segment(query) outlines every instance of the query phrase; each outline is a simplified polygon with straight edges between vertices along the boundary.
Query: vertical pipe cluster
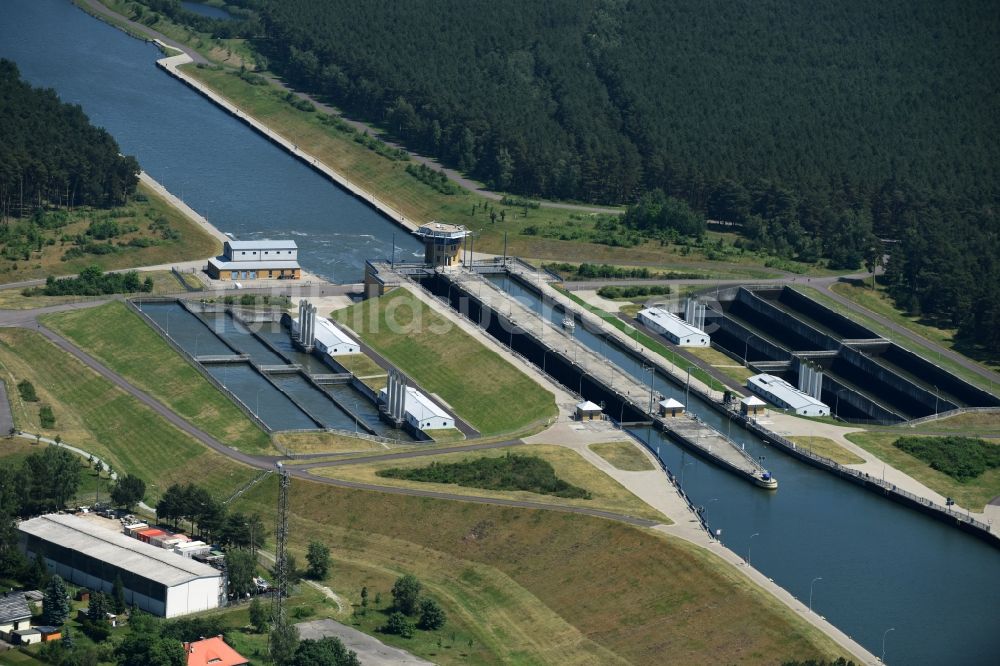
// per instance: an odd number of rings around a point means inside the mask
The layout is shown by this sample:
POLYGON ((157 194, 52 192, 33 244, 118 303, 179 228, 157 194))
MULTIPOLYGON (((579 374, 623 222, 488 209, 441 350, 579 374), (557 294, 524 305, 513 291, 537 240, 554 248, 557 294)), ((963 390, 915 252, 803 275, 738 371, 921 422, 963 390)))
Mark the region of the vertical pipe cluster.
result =
POLYGON ((299 326, 297 340, 301 346, 307 349, 311 349, 314 345, 315 337, 315 325, 317 309, 314 305, 310 304, 308 300, 302 299, 299 303, 299 309, 298 324, 299 326))
POLYGON ((799 374, 798 389, 810 396, 817 399, 821 399, 822 389, 822 383, 824 374, 820 366, 804 359, 799 359, 799 374))
POLYGON ((688 298, 685 305, 685 311, 684 320, 690 325, 703 331, 706 313, 706 305, 700 303, 694 298, 688 298))
POLYGON ((403 421, 405 410, 405 400, 407 385, 405 376, 398 369, 392 368, 388 372, 388 377, 386 401, 386 409, 388 413, 396 423, 403 421))

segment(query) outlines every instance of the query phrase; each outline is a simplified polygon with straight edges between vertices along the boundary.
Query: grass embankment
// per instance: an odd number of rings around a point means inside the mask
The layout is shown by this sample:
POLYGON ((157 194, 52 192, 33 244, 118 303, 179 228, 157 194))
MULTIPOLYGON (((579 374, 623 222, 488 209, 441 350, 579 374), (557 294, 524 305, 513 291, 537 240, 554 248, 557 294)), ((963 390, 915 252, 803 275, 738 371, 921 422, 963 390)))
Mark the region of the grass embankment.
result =
POLYGON ((843 465, 852 465, 864 463, 864 459, 845 448, 834 440, 820 436, 792 436, 788 438, 801 448, 806 449, 816 454, 827 458, 843 465))
MULTIPOLYGON (((986 504, 1000 493, 1000 468, 994 468, 984 472, 974 479, 962 482, 943 472, 934 469, 926 462, 894 446, 895 442, 902 437, 911 437, 912 433, 902 430, 898 432, 879 431, 875 432, 853 433, 846 435, 848 439, 876 455, 890 465, 910 476, 940 494, 954 499, 961 507, 981 512, 986 504)), ((1000 446, 994 442, 992 446, 1000 446)))
POLYGON ((745 386, 746 380, 755 373, 720 351, 711 347, 685 347, 684 352, 709 364, 719 372, 731 378, 741 386, 745 386))
MULTIPOLYGON (((607 323, 625 333, 629 337, 661 356, 671 363, 679 368, 684 369, 690 366, 688 360, 680 354, 671 350, 663 344, 628 324, 616 316, 588 303, 573 293, 558 285, 553 284, 552 287, 578 304, 598 316, 607 323)), ((699 367, 692 367, 691 375, 715 391, 726 391, 726 386, 699 367)))
POLYGON ((327 432, 310 432, 292 433, 287 432, 274 434, 275 442, 283 448, 293 454, 332 453, 376 452, 383 452, 387 449, 378 442, 327 432))
POLYGON ((588 447, 616 468, 625 471, 647 471, 655 469, 653 465, 643 453, 630 441, 592 444, 588 447))
POLYGON ((485 497, 513 499, 607 510, 669 523, 667 518, 638 498, 616 481, 592 465, 577 453, 564 447, 549 445, 520 445, 516 447, 464 452, 446 453, 430 457, 410 458, 315 469, 313 473, 320 476, 387 486, 411 488, 485 497), (434 462, 442 464, 452 464, 478 460, 494 460, 505 456, 508 452, 539 457, 551 465, 556 476, 573 485, 590 491, 590 499, 560 497, 523 490, 494 490, 442 482, 432 482, 383 477, 378 473, 393 468, 409 471, 423 468, 434 462))
POLYGON ((860 323, 879 335, 939 366, 968 382, 986 391, 996 394, 1000 387, 988 379, 931 349, 924 345, 892 331, 888 328, 870 317, 856 312, 843 305, 817 289, 796 285, 795 289, 834 311, 860 323))
POLYGON ((210 383, 137 315, 120 302, 112 302, 98 307, 43 316, 43 323, 71 340, 132 383, 155 397, 192 423, 228 445, 247 451, 270 451, 271 447, 269 436, 240 411, 231 400, 210 383))
MULTIPOLYGON (((457 641, 468 657, 433 647, 434 657, 416 642, 389 636, 380 638, 440 663, 659 663, 667 653, 673 662, 691 664, 742 663, 773 663, 791 659, 834 658, 841 653, 829 639, 711 554, 680 540, 626 525, 585 516, 355 491, 293 480, 291 497, 293 549, 299 557, 310 539, 319 539, 331 546, 334 562, 327 585, 356 603, 361 584, 386 598, 393 579, 402 572, 413 572, 474 642, 471 648, 457 641)), ((271 510, 277 488, 274 479, 267 479, 238 501, 238 510, 271 510)))
POLYGON ((196 482, 211 487, 216 495, 224 496, 252 477, 252 471, 210 451, 167 422, 133 397, 125 393, 35 332, 19 329, 0 329, 0 370, 9 388, 24 378, 33 383, 41 403, 51 406, 56 418, 55 429, 43 429, 39 427, 37 403, 23 403, 16 391, 8 391, 16 426, 22 430, 52 438, 59 434, 63 441, 93 453, 107 461, 118 471, 136 474, 147 482, 147 502, 152 503, 164 489, 174 482, 196 482))
MULTIPOLYGON (((90 296, 76 295, 46 296, 47 295, 25 296, 20 289, 0 289, 0 309, 34 309, 68 303, 105 300, 114 297, 111 295, 90 296)), ((184 285, 172 271, 145 271, 140 274, 140 279, 150 278, 154 281, 152 295, 173 294, 187 291, 184 285)), ((186 281, 189 276, 183 276, 186 281)))
POLYGON ((370 299, 333 313, 335 320, 351 328, 371 347, 410 376, 425 390, 440 396, 465 420, 484 435, 517 430, 542 422, 556 414, 554 396, 526 375, 404 289, 398 288, 377 299, 370 299))
POLYGON ((79 208, 68 212, 56 211, 47 213, 45 218, 53 220, 40 230, 43 239, 53 239, 52 245, 43 244, 41 251, 32 251, 28 259, 2 260, 0 267, 0 283, 4 283, 74 274, 95 263, 104 270, 112 270, 201 259, 216 255, 222 250, 219 241, 147 187, 140 183, 136 196, 125 205, 110 209, 79 208), (98 239, 87 235, 92 223, 106 231, 114 224, 120 232, 109 238, 98 239), (82 246, 60 241, 63 236, 87 238, 89 243, 82 246), (105 254, 94 254, 90 249, 103 249, 110 243, 113 250, 105 254), (148 243, 149 247, 137 247, 128 243, 148 243), (67 253, 80 255, 63 260, 67 253))
POLYGON ((878 314, 939 345, 961 353, 995 370, 1000 368, 1000 354, 995 353, 991 354, 986 350, 957 343, 955 339, 956 329, 944 328, 922 321, 920 317, 909 315, 898 309, 879 280, 873 291, 870 280, 863 284, 859 281, 843 282, 832 285, 831 290, 838 294, 845 297, 867 309, 878 314))

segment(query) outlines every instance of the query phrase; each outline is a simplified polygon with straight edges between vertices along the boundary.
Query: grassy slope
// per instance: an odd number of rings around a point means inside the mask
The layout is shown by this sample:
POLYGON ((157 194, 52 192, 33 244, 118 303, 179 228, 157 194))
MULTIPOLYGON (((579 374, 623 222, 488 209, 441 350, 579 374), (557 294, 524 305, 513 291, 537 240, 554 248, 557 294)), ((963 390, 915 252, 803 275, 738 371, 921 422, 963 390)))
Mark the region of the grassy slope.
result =
POLYGON ((133 383, 156 397, 192 423, 227 444, 247 451, 262 451, 270 448, 270 438, 236 407, 232 401, 211 384, 137 315, 120 302, 112 302, 99 307, 44 316, 45 325, 67 337, 133 383), (150 363, 150 358, 156 358, 156 363, 150 363))
POLYGON ((431 309, 404 289, 396 289, 378 299, 370 299, 333 313, 336 320, 350 327, 369 345, 408 374, 426 390, 437 394, 452 406, 459 415, 484 434, 512 431, 553 416, 556 412, 553 396, 508 362, 431 309))
POLYGON ((34 384, 42 402, 51 406, 56 416, 56 430, 39 429, 37 403, 21 403, 16 391, 10 392, 15 422, 20 429, 53 437, 58 434, 68 443, 92 452, 109 461, 115 469, 137 474, 147 482, 147 501, 152 502, 170 483, 191 481, 208 483, 217 495, 226 495, 251 477, 250 470, 208 450, 154 413, 136 399, 125 393, 35 332, 18 329, 0 329, 0 370, 9 387, 26 377, 34 384))
POLYGON ((841 464, 847 465, 860 464, 865 460, 850 451, 849 451, 835 441, 826 437, 816 436, 794 436, 789 438, 797 445, 812 452, 830 459, 841 464))
POLYGON ((637 445, 628 441, 614 442, 592 444, 588 447, 618 469, 626 471, 646 471, 655 469, 652 463, 637 449, 637 445))
POLYGON ((436 456, 318 469, 313 472, 322 476, 389 486, 415 488, 488 497, 499 497, 608 510, 665 522, 670 522, 661 513, 650 507, 613 479, 593 466, 574 451, 563 447, 551 445, 530 445, 514 447, 446 454, 436 456), (569 483, 591 492, 592 499, 579 499, 563 498, 526 491, 501 491, 462 486, 457 484, 425 482, 377 476, 376 471, 392 468, 412 469, 426 467, 433 462, 452 463, 481 458, 494 458, 510 453, 537 456, 551 463, 557 476, 569 483))
POLYGON ((140 231, 114 239, 115 243, 139 236, 149 236, 148 227, 151 221, 162 217, 168 221, 170 227, 181 234, 180 240, 144 248, 125 248, 119 253, 104 255, 88 255, 67 261, 59 260, 69 247, 61 245, 57 238, 63 234, 82 234, 95 216, 106 217, 107 211, 85 209, 77 209, 71 213, 73 221, 70 225, 55 232, 57 244, 44 247, 41 253, 33 253, 30 262, 16 261, 18 268, 12 271, 13 263, 5 261, 0 269, 0 283, 42 278, 52 275, 73 275, 86 267, 95 264, 106 270, 172 263, 206 258, 217 254, 222 250, 219 241, 141 183, 138 191, 146 197, 146 201, 134 201, 113 210, 122 217, 113 218, 123 225, 134 224, 140 227, 140 231))
MULTIPOLYGON (((356 599, 359 580, 342 587, 337 572, 343 562, 374 573, 375 588, 386 597, 390 580, 404 570, 417 574, 435 597, 475 619, 476 640, 505 663, 616 664, 611 652, 633 663, 660 663, 667 654, 675 664, 774 663, 790 658, 831 657, 839 653, 830 641, 711 555, 687 543, 645 530, 585 516, 361 492, 296 481, 292 482, 292 542, 300 552, 311 538, 331 544, 335 563, 329 584, 338 592, 356 599)), ((268 479, 239 500, 243 508, 266 510, 273 505, 275 482, 268 479)))
POLYGON ((881 459, 942 495, 953 498, 961 507, 981 512, 985 504, 1000 494, 1000 469, 988 470, 977 478, 964 483, 933 469, 925 462, 897 448, 893 444, 898 438, 913 435, 907 431, 893 432, 880 431, 876 432, 852 433, 847 435, 848 439, 876 455, 881 459))
POLYGON ((699 347, 686 347, 683 351, 710 364, 714 367, 721 373, 730 377, 741 385, 745 385, 746 379, 755 374, 755 373, 720 351, 711 347, 697 348, 699 347))

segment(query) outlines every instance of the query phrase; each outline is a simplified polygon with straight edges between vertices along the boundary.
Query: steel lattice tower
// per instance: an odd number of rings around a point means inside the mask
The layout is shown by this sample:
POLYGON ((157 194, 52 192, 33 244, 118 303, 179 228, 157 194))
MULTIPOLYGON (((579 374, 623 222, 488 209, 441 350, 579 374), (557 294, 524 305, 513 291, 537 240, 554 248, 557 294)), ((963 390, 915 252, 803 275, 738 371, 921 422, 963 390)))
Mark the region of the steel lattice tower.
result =
POLYGON ((285 612, 285 599, 287 595, 288 575, 287 551, 289 491, 290 481, 287 470, 278 461, 279 490, 275 532, 276 546, 276 554, 274 572, 275 581, 272 602, 272 629, 283 629, 287 623, 287 618, 285 612))

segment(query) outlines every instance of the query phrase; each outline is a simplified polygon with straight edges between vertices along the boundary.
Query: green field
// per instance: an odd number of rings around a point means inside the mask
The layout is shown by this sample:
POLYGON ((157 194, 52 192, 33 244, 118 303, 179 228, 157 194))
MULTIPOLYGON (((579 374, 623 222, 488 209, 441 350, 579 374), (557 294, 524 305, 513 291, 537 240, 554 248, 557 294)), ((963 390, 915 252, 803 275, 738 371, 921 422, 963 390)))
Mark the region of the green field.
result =
POLYGON ((1000 467, 989 470, 972 480, 961 482, 942 472, 932 469, 929 464, 893 446, 894 442, 901 437, 911 437, 913 433, 901 429, 895 432, 885 431, 846 434, 848 439, 876 455, 888 464, 905 473, 940 494, 954 499, 961 507, 981 512, 985 505, 1000 494, 1000 467))
MULTIPOLYGON (((361 584, 387 597, 393 578, 407 571, 416 575, 450 615, 461 616, 473 642, 470 656, 462 658, 457 650, 440 651, 432 658, 419 643, 381 636, 388 642, 444 664, 461 663, 590 664, 661 663, 667 644, 673 661, 686 664, 748 663, 772 664, 791 659, 834 658, 841 653, 828 638, 714 556, 691 544, 650 531, 592 517, 350 490, 292 480, 292 549, 301 554, 310 539, 319 539, 331 546, 334 562, 327 585, 356 603, 361 584)), ((273 506, 277 483, 269 478, 238 501, 238 510, 264 510, 273 506)))
POLYGON ((137 386, 155 397, 192 423, 230 446, 253 452, 271 450, 270 437, 255 424, 225 395, 209 382, 137 315, 120 302, 112 302, 99 307, 43 316, 43 323, 71 340, 137 386))
POLYGON ((592 444, 588 447, 616 468, 625 471, 647 471, 655 469, 653 465, 643 453, 638 449, 638 445, 630 441, 612 442, 592 444))
POLYGON ((174 263, 205 258, 218 254, 221 250, 221 243, 201 227, 144 185, 140 183, 136 196, 129 203, 108 211, 86 208, 79 208, 70 212, 68 225, 52 232, 53 244, 43 246, 41 250, 33 253, 28 261, 0 261, 0 283, 76 274, 82 269, 95 264, 106 270, 174 263), (161 240, 149 247, 123 247, 110 254, 96 255, 90 254, 64 261, 60 259, 70 247, 59 240, 64 235, 73 236, 84 233, 91 222, 100 219, 112 219, 123 226, 134 225, 140 229, 113 239, 117 243, 123 243, 135 238, 159 238, 147 228, 153 221, 165 220, 167 228, 180 235, 176 240, 161 240))
POLYGON ((404 289, 399 288, 377 299, 370 299, 333 313, 335 320, 350 327, 371 347, 410 376, 424 389, 441 397, 465 420, 484 435, 517 430, 543 423, 556 414, 553 396, 495 352, 487 348, 404 289))
POLYGON ((39 428, 37 403, 22 403, 15 392, 9 393, 15 422, 19 429, 53 438, 58 434, 66 442, 95 454, 108 461, 116 470, 137 474, 147 482, 147 502, 153 502, 170 483, 191 481, 209 484, 217 495, 224 496, 253 476, 251 470, 213 453, 167 422, 133 397, 125 393, 35 332, 21 329, 2 329, 0 333, 0 371, 9 387, 26 378, 34 384, 41 402, 52 407, 56 417, 56 429, 46 430, 39 428))
MULTIPOLYGON (((115 297, 110 295, 91 296, 75 295, 48 296, 44 295, 25 296, 20 289, 0 289, 0 309, 33 309, 68 303, 100 301, 115 297)), ((152 294, 174 294, 186 291, 185 286, 172 271, 143 271, 140 275, 141 280, 149 276, 153 281, 153 289, 152 294)), ((184 279, 192 279, 190 275, 184 279)))
POLYGON ((826 437, 816 436, 790 436, 790 440, 800 447, 844 465, 851 465, 865 463, 864 459, 845 448, 835 441, 826 437))

